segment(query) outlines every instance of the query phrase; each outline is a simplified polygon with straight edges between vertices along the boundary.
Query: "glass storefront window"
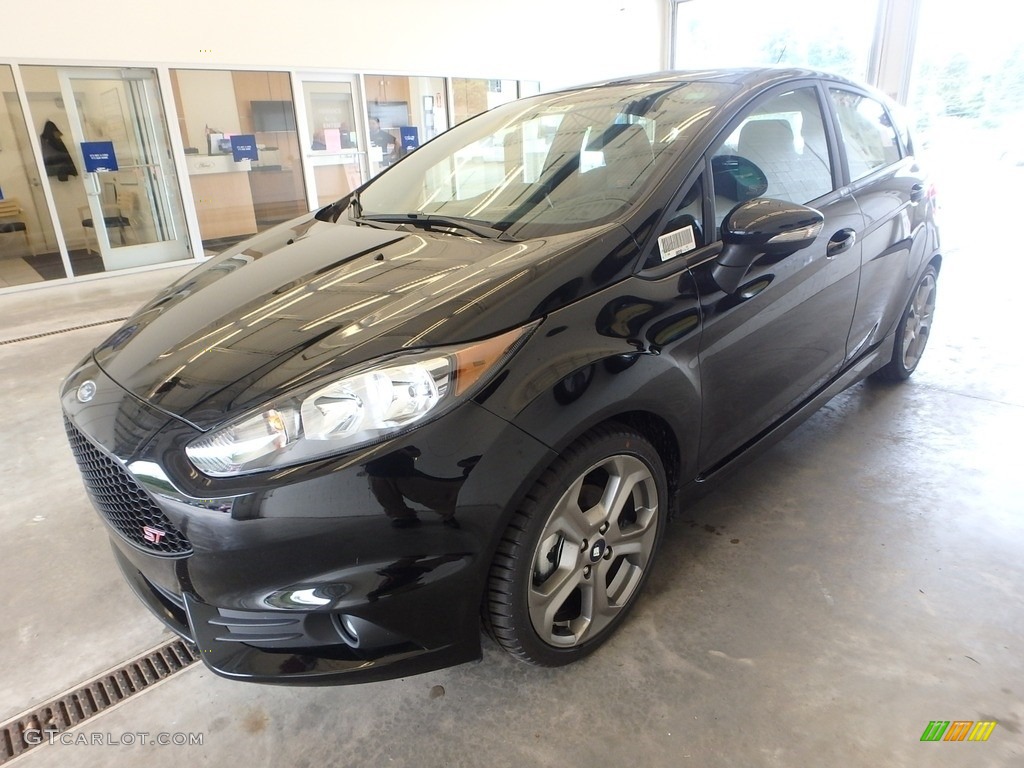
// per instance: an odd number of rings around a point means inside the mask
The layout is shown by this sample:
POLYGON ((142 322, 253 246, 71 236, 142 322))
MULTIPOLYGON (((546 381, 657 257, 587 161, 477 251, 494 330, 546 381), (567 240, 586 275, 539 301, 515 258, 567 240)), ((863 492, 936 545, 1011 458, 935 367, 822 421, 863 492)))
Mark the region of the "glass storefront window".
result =
POLYGON ((828 13, 822 13, 821 0, 780 0, 774 3, 765 3, 760 0, 734 0, 724 3, 713 0, 674 0, 675 26, 673 30, 672 62, 675 69, 705 69, 713 67, 760 66, 774 65, 820 69, 859 80, 866 79, 879 8, 879 1, 830 5, 828 13))
MULTIPOLYGON (((528 81, 286 71, 0 64, 0 288, 209 256, 309 210, 337 200, 460 121, 540 90, 538 81, 528 81), (192 196, 197 221, 187 223, 183 195, 192 196), (189 230, 197 225, 201 243, 190 242, 189 230), (180 135, 183 156, 171 150, 180 135)), ((536 176, 537 153, 524 148, 525 174, 536 176)), ((523 134, 524 147, 544 142, 523 134)))
POLYGON ((0 288, 67 277, 48 210, 26 122, 16 90, 11 66, 0 65, 0 181, 0 288))
POLYGON ((516 80, 501 80, 454 78, 452 82, 454 105, 454 117, 453 124, 457 124, 467 119, 501 104, 516 100, 518 96, 518 86, 516 80))
POLYGON ((210 254, 303 213, 307 207, 298 136, 289 75, 285 72, 171 69, 171 77, 188 172, 204 250, 210 254))
POLYGON ((369 158, 371 175, 375 175, 423 143, 449 128, 446 104, 444 79, 439 77, 409 77, 369 74, 364 76, 370 128, 369 158))
POLYGON ((915 141, 928 151, 929 166, 948 181, 942 184, 943 195, 963 190, 982 216, 978 189, 985 189, 990 200, 992 190, 1018 190, 1024 169, 1024 151, 1021 139, 1024 134, 1024 37, 1015 23, 995 24, 991 20, 1000 18, 1001 6, 994 0, 983 0, 971 6, 971 13, 952 14, 940 4, 926 3, 922 6, 908 100, 910 111, 916 121, 915 141))

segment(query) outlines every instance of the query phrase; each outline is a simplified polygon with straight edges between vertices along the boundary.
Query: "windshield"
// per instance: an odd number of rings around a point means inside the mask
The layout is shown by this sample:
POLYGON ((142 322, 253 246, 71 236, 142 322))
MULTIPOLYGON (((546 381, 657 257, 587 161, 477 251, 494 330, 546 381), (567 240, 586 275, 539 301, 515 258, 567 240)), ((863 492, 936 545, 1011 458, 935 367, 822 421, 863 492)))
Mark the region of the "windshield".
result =
POLYGON ((651 83, 596 87, 568 93, 538 96, 504 105, 453 128, 422 147, 364 188, 359 197, 361 220, 395 221, 398 216, 410 221, 476 225, 477 230, 520 239, 574 231, 612 221, 640 197, 681 152, 734 87, 723 83, 651 83))

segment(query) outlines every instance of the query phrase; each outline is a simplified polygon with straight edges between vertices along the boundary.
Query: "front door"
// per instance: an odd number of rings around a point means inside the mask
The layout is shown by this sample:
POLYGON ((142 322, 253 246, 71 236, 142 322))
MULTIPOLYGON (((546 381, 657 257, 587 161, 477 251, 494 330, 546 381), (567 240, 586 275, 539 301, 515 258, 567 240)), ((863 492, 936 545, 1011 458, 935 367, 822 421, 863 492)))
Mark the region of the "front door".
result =
MULTIPOLYGON (((845 360, 846 344, 857 296, 860 246, 850 234, 863 228, 863 216, 847 189, 835 189, 840 176, 834 173, 835 140, 822 115, 819 89, 812 84, 762 99, 718 146, 712 161, 715 215, 713 224, 718 227, 731 207, 753 197, 775 198, 808 205, 822 212, 826 223, 815 243, 783 259, 762 258, 753 264, 737 294, 710 293, 702 297, 704 324, 700 353, 702 399, 701 464, 703 471, 714 469, 751 439, 780 419, 836 374, 845 360), (753 175, 738 175, 734 169, 752 164, 763 172, 763 180, 753 175)), ((712 259, 692 268, 700 286, 713 286, 712 259)))
POLYGON ((87 248, 100 254, 106 271, 181 260, 191 257, 177 179, 171 158, 168 132, 155 69, 65 69, 60 72, 61 92, 67 111, 72 138, 82 165, 82 178, 89 206, 78 210, 87 248))

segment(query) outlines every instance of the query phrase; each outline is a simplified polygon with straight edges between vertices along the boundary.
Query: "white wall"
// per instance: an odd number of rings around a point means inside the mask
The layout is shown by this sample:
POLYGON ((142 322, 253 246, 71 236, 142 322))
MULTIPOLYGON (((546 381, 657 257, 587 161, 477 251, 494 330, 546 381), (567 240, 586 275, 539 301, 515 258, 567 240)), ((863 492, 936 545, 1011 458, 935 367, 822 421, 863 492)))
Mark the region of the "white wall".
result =
POLYGON ((666 67, 667 0, 526 0, 498 3, 487 0, 391 0, 382 3, 363 0, 251 0, 245 3, 186 0, 158 3, 141 0, 91 0, 81 3, 43 3, 30 0, 4 0, 15 9, 7 11, 7 29, 18 33, 4 35, 2 57, 17 60, 264 66, 318 68, 436 75, 539 80, 547 88, 609 77, 657 70, 666 67))

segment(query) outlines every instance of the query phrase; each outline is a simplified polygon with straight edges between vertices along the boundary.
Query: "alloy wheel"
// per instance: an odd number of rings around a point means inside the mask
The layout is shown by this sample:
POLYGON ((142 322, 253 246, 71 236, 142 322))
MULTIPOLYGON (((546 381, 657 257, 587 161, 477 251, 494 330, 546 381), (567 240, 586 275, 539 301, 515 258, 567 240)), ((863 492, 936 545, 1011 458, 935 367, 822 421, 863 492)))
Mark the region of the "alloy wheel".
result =
POLYGON ((936 300, 936 282, 933 274, 926 274, 918 286, 906 320, 902 342, 902 354, 904 368, 909 371, 913 370, 921 359, 929 337, 936 300))
POLYGON ((614 620, 634 596, 652 559, 659 525, 657 485, 649 467, 636 456, 617 454, 601 460, 579 476, 559 499, 545 525, 534 553, 532 581, 527 598, 530 620, 540 639, 551 646, 562 648, 575 646, 598 634, 614 620))

